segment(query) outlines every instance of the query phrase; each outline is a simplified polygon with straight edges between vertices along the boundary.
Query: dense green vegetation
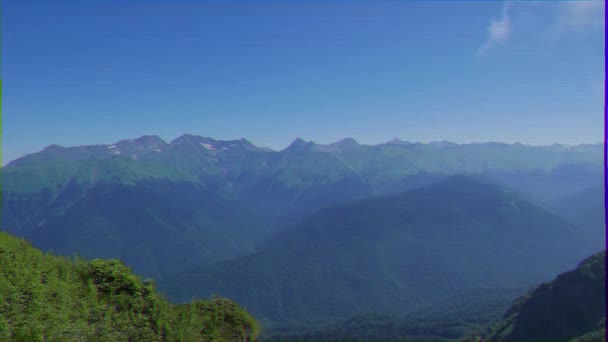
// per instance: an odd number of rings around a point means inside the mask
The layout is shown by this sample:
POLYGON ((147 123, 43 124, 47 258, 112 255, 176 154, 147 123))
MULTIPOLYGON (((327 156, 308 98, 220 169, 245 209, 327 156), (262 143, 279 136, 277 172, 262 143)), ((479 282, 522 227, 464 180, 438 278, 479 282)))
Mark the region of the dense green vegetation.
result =
POLYGON ((170 304, 156 293, 151 281, 143 281, 135 275, 121 261, 96 259, 88 262, 79 259, 73 260, 47 254, 33 248, 27 242, 0 232, 0 340, 31 341, 179 341, 245 341, 256 337, 259 330, 257 323, 247 312, 229 300, 219 298, 174 306, 170 304))
POLYGON ((266 331, 262 339, 268 341, 457 341, 465 342, 502 341, 602 342, 606 339, 605 264, 606 252, 602 251, 581 262, 576 269, 561 274, 552 281, 541 285, 514 300, 515 296, 521 294, 523 290, 484 290, 457 296, 405 316, 373 314, 360 314, 320 328, 313 328, 302 326, 284 326, 266 331))
POLYGON ((500 318, 504 312, 511 304, 514 298, 522 293, 522 289, 485 289, 455 296, 406 315, 385 315, 374 313, 356 315, 347 319, 319 328, 315 328, 300 326, 283 326, 267 329, 261 339, 269 341, 413 341, 456 341, 463 337, 483 330, 491 323, 500 318))
POLYGON ((397 195, 364 200, 325 209, 273 238, 260 252, 169 276, 159 281, 159 287, 170 299, 178 302, 197 297, 204 298, 215 293, 237 301, 265 322, 288 324, 317 324, 342 319, 359 312, 378 312, 390 314, 403 314, 453 295, 485 288, 515 288, 531 286, 550 279, 560 272, 571 267, 585 255, 591 254, 590 248, 581 245, 574 226, 504 188, 465 176, 455 176, 443 181, 397 195))
POLYGON ((520 297, 504 315, 504 319, 497 324, 488 335, 489 340, 495 341, 605 341, 606 297, 605 289, 606 283, 606 252, 602 251, 582 261, 576 269, 559 275, 556 279, 548 283, 544 283, 524 296, 520 297))

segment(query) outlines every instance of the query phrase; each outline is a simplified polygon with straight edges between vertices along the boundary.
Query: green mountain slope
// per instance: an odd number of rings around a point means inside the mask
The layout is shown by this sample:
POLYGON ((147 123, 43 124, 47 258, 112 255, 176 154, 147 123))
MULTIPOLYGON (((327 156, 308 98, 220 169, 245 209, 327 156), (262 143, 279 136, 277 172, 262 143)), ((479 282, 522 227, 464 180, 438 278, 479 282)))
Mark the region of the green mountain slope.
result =
POLYGON ((31 341, 172 341, 182 340, 247 341, 258 334, 257 322, 244 310, 228 300, 216 298, 210 301, 201 301, 175 306, 171 305, 156 293, 152 284, 137 277, 119 261, 96 259, 88 262, 49 255, 33 248, 24 241, 0 232, 0 340, 31 341))
POLYGON ((573 226, 545 210, 500 187, 468 177, 455 176, 441 182, 393 196, 365 200, 324 209, 296 226, 279 234, 258 253, 163 278, 159 286, 173 301, 187 301, 194 297, 206 297, 213 293, 237 300, 259 317, 273 322, 311 324, 347 317, 356 313, 373 311, 394 314, 402 314, 451 295, 484 288, 525 287, 549 279, 572 265, 583 255, 589 253, 586 246, 580 244, 573 226))
POLYGON ((605 341, 606 295, 606 252, 603 251, 586 259, 574 270, 561 274, 551 282, 543 284, 523 297, 519 298, 511 308, 505 313, 504 318, 495 328, 490 340, 497 341, 605 341))
MULTIPOLYGON (((8 209, 20 214, 14 219, 17 229, 6 229, 10 232, 24 236, 37 247, 65 255, 76 253, 84 257, 119 258, 144 276, 157 277, 163 274, 233 257, 252 251, 254 243, 262 238, 267 229, 257 223, 257 217, 241 207, 221 198, 210 190, 191 183, 177 183, 165 181, 139 181, 131 185, 111 184, 99 184, 88 189, 73 183, 65 187, 63 192, 56 196, 51 196, 41 205, 29 202, 9 201, 3 209, 6 216, 8 209)), ((3 221, 5 229, 10 228, 9 217, 3 221)))

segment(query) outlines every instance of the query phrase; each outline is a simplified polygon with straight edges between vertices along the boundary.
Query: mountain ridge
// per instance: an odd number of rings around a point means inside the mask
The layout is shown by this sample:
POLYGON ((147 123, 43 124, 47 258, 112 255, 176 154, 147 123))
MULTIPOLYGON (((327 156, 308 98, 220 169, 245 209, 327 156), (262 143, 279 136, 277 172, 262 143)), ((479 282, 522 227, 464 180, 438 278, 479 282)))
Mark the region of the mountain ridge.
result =
POLYGON ((360 144, 354 139, 349 137, 340 139, 332 143, 323 144, 319 144, 312 141, 305 141, 301 138, 297 138, 284 148, 276 150, 265 147, 259 147, 244 138, 233 140, 225 140, 185 133, 174 139, 168 142, 156 135, 144 135, 134 138, 124 139, 108 144, 93 144, 85 145, 65 146, 54 144, 49 145, 38 151, 32 152, 8 162, 8 163, 2 167, 6 167, 18 160, 44 151, 50 149, 63 149, 86 148, 122 145, 145 142, 153 142, 164 146, 174 144, 185 139, 203 139, 207 141, 224 142, 244 142, 256 148, 274 152, 278 152, 286 150, 292 145, 296 146, 309 145, 328 148, 347 144, 351 146, 368 146, 375 147, 383 145, 433 145, 440 146, 497 144, 513 146, 522 146, 552 149, 578 149, 593 148, 603 144, 602 143, 590 144, 591 143, 569 144, 560 144, 556 143, 541 145, 530 145, 518 143, 487 142, 457 143, 447 141, 411 142, 395 138, 384 143, 370 144, 360 144))
POLYGON ((167 143, 157 136, 144 136, 134 139, 125 139, 109 145, 98 145, 67 147, 52 145, 40 151, 12 161, 3 167, 3 188, 9 191, 34 192, 47 188, 51 191, 73 179, 84 184, 93 177, 98 181, 114 179, 127 184, 142 178, 164 178, 182 181, 205 182, 205 178, 232 178, 227 181, 232 182, 261 177, 283 177, 288 184, 297 178, 309 177, 312 181, 328 182, 337 177, 363 177, 375 187, 391 188, 403 178, 423 172, 445 174, 494 172, 499 179, 508 181, 510 176, 501 174, 502 170, 510 172, 549 172, 563 164, 592 165, 595 170, 602 166, 602 152, 599 146, 571 148, 535 147, 518 144, 501 144, 499 148, 491 144, 420 143, 404 144, 386 143, 375 145, 360 144, 350 137, 331 144, 322 145, 297 139, 288 147, 280 151, 272 151, 266 148, 259 148, 247 140, 217 140, 207 137, 185 134, 167 143), (323 173, 324 179, 314 179, 314 175, 306 175, 302 173, 323 173), (338 171, 333 175, 327 174, 338 171))

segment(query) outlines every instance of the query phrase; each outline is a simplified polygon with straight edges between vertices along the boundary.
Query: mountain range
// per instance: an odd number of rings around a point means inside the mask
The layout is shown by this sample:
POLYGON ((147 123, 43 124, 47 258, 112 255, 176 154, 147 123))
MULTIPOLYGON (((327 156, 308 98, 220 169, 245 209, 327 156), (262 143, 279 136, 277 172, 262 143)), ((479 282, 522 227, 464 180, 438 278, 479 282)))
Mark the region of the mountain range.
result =
POLYGON ((62 147, 55 145, 13 161, 0 170, 2 189, 1 229, 24 238, 42 250, 88 258, 119 258, 141 276, 157 279, 160 290, 176 303, 219 294, 235 300, 255 314, 266 327, 278 328, 292 325, 313 326, 371 312, 390 315, 403 315, 481 291, 495 298, 507 299, 574 266, 579 259, 604 248, 605 234, 603 200, 603 145, 551 146, 493 143, 457 144, 448 142, 414 143, 396 139, 380 145, 363 145, 349 138, 325 145, 297 139, 281 152, 259 147, 244 139, 226 141, 185 134, 168 143, 152 135, 105 145, 62 147))
MULTIPOLYGON (((536 176, 547 176, 569 180, 571 187, 579 187, 585 181, 585 176, 598 175, 597 168, 602 166, 602 144, 567 146, 562 145, 530 146, 519 144, 489 143, 457 144, 447 142, 427 143, 412 143, 396 140, 375 146, 359 144, 351 137, 326 146, 297 139, 286 148, 277 152, 264 148, 257 147, 245 139, 226 141, 185 134, 168 143, 155 135, 120 141, 110 145, 67 147, 52 145, 40 151, 15 160, 3 167, 3 190, 9 191, 33 193, 46 189, 54 193, 71 180, 90 186, 102 181, 129 184, 142 179, 165 179, 219 185, 225 193, 241 193, 263 180, 270 179, 287 189, 315 184, 331 183, 343 179, 356 178, 372 186, 372 193, 381 193, 401 182, 404 177, 420 174, 490 173, 508 183, 524 183, 523 176, 531 180, 536 176)), ((394 191, 406 190, 398 187, 394 191)))

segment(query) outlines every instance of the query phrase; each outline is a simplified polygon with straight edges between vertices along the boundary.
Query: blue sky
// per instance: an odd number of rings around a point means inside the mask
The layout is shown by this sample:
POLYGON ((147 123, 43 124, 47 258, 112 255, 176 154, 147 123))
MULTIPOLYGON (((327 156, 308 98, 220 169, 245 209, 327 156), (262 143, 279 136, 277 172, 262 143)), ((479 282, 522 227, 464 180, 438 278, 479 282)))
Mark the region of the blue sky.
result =
POLYGON ((246 138, 259 145, 280 149, 297 137, 325 144, 349 136, 363 143, 380 143, 396 137, 411 141, 441 141, 468 142, 497 141, 536 144, 601 142, 603 138, 604 44, 604 10, 602 1, 555 2, 547 1, 445 1, 416 2, 412 1, 274 1, 224 2, 102 1, 2 1, 3 163, 55 143, 66 146, 105 143, 152 133, 169 141, 186 132, 221 139, 246 138))

